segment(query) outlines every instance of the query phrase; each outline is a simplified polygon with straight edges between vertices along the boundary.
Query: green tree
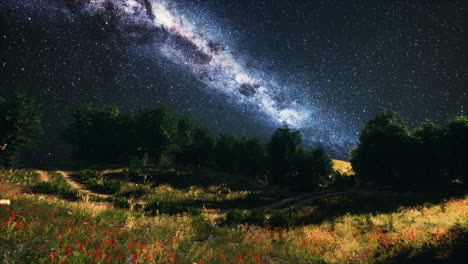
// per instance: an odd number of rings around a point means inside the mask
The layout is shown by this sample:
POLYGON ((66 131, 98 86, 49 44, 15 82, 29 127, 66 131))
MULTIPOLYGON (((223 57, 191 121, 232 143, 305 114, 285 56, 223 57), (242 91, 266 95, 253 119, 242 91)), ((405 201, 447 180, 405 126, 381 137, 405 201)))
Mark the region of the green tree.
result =
POLYGON ((259 175, 263 175, 267 172, 268 166, 268 146, 257 138, 249 139, 244 138, 239 144, 237 154, 239 158, 238 164, 239 168, 238 170, 243 172, 255 174, 259 175))
POLYGON ((64 132, 64 139, 74 146, 74 155, 78 158, 86 161, 100 163, 109 163, 127 160, 131 147, 132 139, 130 128, 133 126, 129 116, 121 113, 120 109, 116 107, 104 108, 98 108, 92 105, 87 105, 76 110, 73 114, 73 120, 64 132))
POLYGON ((222 170, 233 172, 238 170, 239 156, 240 153, 236 150, 240 150, 238 146, 240 143, 236 138, 230 135, 221 134, 216 141, 216 145, 214 150, 216 167, 222 170))
POLYGON ((195 165, 201 166, 212 167, 214 162, 213 161, 214 157, 213 156, 213 152, 215 144, 215 139, 212 134, 208 129, 200 127, 196 127, 194 131, 194 141, 192 146, 193 160, 195 165))
POLYGON ((372 182, 378 185, 393 185, 407 181, 407 168, 411 166, 411 140, 407 128, 400 122, 395 120, 395 113, 383 110, 375 117, 367 122, 361 132, 358 145, 356 149, 352 151, 350 159, 354 170, 357 176, 364 179, 372 182))
POLYGON ((298 148, 294 158, 293 166, 294 176, 294 184, 298 190, 312 190, 317 188, 320 179, 326 177, 330 176, 333 172, 333 163, 323 148, 317 148, 310 150, 303 148, 298 148))
POLYGON ((178 121, 167 107, 161 107, 163 108, 151 109, 144 109, 137 112, 134 117, 135 127, 135 138, 137 149, 147 154, 158 163, 164 155, 165 160, 170 160, 175 153, 177 148, 176 144, 178 140, 178 121))
POLYGON ((447 159, 446 163, 447 163, 448 176, 452 179, 458 179, 462 180, 466 184, 468 181, 468 115, 459 115, 452 119, 448 124, 445 136, 445 146, 447 159))
POLYGON ((299 131, 292 131, 288 128, 278 128, 274 133, 271 139, 269 148, 270 152, 272 173, 271 178, 273 183, 287 183, 291 180, 288 174, 291 170, 296 151, 299 145, 302 141, 302 137, 299 131))
POLYGON ((413 153, 413 161, 412 166, 407 168, 413 174, 413 185, 426 188, 431 187, 439 188, 442 184, 446 184, 448 180, 444 171, 445 164, 444 163, 444 152, 442 143, 443 139, 444 130, 431 121, 426 121, 411 132, 414 141, 412 155, 413 153))
POLYGON ((17 165, 20 158, 23 153, 37 149, 41 139, 43 132, 41 125, 41 108, 33 98, 28 96, 23 93, 17 93, 11 97, 0 97, 0 166, 11 167, 17 165))

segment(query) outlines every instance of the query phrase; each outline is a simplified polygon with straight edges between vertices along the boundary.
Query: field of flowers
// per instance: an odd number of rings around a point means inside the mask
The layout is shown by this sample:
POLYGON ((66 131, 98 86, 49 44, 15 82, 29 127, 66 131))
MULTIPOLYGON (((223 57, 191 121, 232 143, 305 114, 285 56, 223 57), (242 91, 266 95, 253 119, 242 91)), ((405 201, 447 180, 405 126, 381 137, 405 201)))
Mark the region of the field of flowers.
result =
POLYGON ((438 204, 429 204, 411 207, 403 207, 394 212, 366 214, 346 214, 314 224, 302 225, 287 229, 276 229, 265 226, 238 225, 234 226, 219 226, 203 214, 150 215, 112 207, 112 205, 85 201, 66 201, 55 196, 25 193, 21 185, 2 182, 0 178, 0 199, 7 199, 12 203, 0 205, 0 256, 2 263, 192 263, 363 263, 390 262, 401 263, 410 259, 419 260, 436 259, 453 261, 453 256, 460 256, 460 245, 466 245, 465 235, 468 229, 468 198, 447 199, 438 204))

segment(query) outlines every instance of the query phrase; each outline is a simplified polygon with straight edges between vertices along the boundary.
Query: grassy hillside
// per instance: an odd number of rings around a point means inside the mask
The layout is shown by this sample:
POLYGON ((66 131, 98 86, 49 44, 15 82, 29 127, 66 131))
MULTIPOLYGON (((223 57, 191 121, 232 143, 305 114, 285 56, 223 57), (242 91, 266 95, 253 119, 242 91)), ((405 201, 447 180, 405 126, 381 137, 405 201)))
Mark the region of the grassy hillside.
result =
POLYGON ((341 160, 338 160, 334 159, 333 162, 333 169, 338 172, 342 173, 344 175, 353 175, 354 173, 351 166, 350 162, 341 160))
MULTIPOLYGON (((212 209, 200 203, 199 210, 171 212, 172 205, 162 202, 154 204, 155 210, 142 210, 147 204, 136 206, 131 210, 119 207, 104 198, 77 195, 76 201, 65 200, 54 194, 36 194, 32 192, 40 182, 39 176, 29 171, 17 171, 13 176, 3 170, 0 174, 0 199, 10 200, 10 205, 0 205, 0 249, 5 263, 262 263, 361 263, 418 261, 422 263, 435 260, 447 260, 456 261, 456 257, 463 256, 463 240, 468 228, 468 197, 448 199, 428 199, 409 194, 397 196, 391 193, 353 193, 324 196, 293 212, 290 219, 283 214, 273 212, 269 219, 255 225, 241 224, 241 216, 259 214, 254 210, 247 210, 241 203, 237 212, 233 203, 229 209, 212 209), (275 228, 283 220, 289 228, 275 228)), ((220 186, 176 188, 164 185, 150 188, 149 192, 172 197, 173 201, 195 200, 199 199, 226 202, 247 195, 241 191, 226 192, 216 190, 220 186)), ((135 195, 122 195, 120 190, 111 197, 125 197, 125 202, 132 203, 138 200, 135 195)), ((65 189, 57 178, 59 189, 65 189)), ((59 176, 52 173, 52 178, 59 176)))

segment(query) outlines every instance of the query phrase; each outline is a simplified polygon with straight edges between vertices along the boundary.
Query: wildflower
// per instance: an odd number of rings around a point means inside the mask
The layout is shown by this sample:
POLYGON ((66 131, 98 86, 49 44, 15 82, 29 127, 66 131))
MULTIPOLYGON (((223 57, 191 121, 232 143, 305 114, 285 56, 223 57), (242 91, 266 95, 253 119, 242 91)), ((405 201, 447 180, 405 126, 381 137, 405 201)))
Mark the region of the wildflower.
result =
POLYGON ((242 253, 239 253, 237 257, 235 259, 236 262, 243 262, 244 260, 242 253))

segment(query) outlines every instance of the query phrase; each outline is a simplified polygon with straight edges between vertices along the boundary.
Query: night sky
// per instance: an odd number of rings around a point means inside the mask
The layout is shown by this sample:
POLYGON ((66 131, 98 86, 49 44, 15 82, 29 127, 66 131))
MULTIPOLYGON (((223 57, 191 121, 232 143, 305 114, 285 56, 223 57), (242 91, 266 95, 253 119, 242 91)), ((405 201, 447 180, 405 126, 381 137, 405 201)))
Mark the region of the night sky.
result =
POLYGON ((85 103, 108 106, 115 105, 130 110, 167 104, 177 115, 191 117, 217 134, 225 132, 240 136, 256 136, 267 139, 275 128, 285 126, 301 131, 306 145, 325 147, 334 157, 346 158, 349 149, 355 145, 364 122, 382 108, 396 111, 410 128, 428 118, 442 124, 457 114, 466 113, 468 106, 468 1, 401 1, 301 0, 295 1, 191 0, 0 0, 0 93, 4 94, 19 89, 37 97, 44 109, 45 141, 40 151, 42 160, 56 160, 62 158, 67 149, 60 139, 60 133, 69 121, 71 112, 85 103))

